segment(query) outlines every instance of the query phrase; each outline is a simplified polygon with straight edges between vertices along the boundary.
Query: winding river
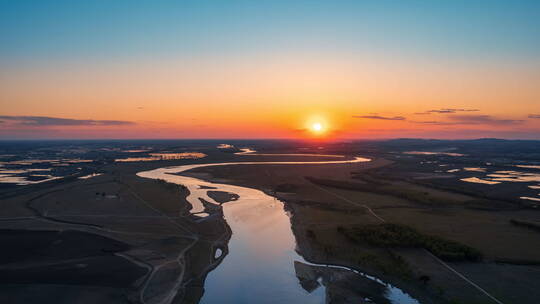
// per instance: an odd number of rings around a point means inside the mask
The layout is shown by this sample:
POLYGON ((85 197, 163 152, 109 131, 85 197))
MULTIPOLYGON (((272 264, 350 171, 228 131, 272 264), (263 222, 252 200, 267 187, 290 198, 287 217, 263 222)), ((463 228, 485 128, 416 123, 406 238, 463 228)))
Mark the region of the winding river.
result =
MULTIPOLYGON (((226 184, 214 183, 195 178, 175 174, 197 168, 213 166, 248 165, 300 165, 304 164, 315 165, 355 163, 371 161, 365 158, 358 157, 351 159, 309 162, 287 162, 283 161, 273 162, 240 162, 196 164, 162 168, 138 173, 140 177, 159 179, 186 186, 190 193, 186 200, 193 206, 191 213, 206 221, 209 214, 205 212, 201 199, 213 204, 219 204, 208 196, 208 191, 222 191, 237 194, 240 198, 222 205, 225 219, 232 231, 232 237, 228 244, 229 252, 220 265, 208 274, 205 283, 205 291, 200 303, 325 303, 327 295, 325 279, 310 268, 333 270, 343 272, 353 272, 383 290, 384 303, 415 304, 419 302, 398 288, 384 282, 379 279, 342 266, 322 265, 307 262, 296 250, 296 242, 291 226, 289 214, 285 211, 283 202, 259 190, 250 188, 226 184), (309 276, 301 273, 311 273, 311 288, 302 287, 299 281, 301 277, 309 276)), ((247 150, 238 154, 256 155, 253 150, 247 150)), ((372 303, 373 299, 366 297, 359 303, 372 303)), ((220 249, 216 249, 216 257, 223 253, 220 249)), ((328 157, 345 158, 342 156, 330 156, 328 157)))

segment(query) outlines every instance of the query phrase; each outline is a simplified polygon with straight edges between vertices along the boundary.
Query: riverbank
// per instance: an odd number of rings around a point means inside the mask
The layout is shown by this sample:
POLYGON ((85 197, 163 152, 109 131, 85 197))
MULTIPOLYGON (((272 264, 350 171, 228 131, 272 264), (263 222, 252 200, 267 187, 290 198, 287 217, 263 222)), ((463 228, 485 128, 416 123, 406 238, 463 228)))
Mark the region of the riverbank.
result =
MULTIPOLYGON (((535 265, 516 265, 492 263, 494 256, 504 261, 515 261, 514 257, 535 256, 536 231, 512 225, 506 217, 526 219, 530 216, 520 211, 488 212, 462 207, 458 204, 428 205, 389 195, 315 184, 305 178, 312 177, 339 182, 359 182, 369 186, 370 181, 354 178, 365 171, 384 167, 393 162, 377 157, 372 162, 362 163, 314 165, 304 164, 259 164, 197 168, 182 174, 229 185, 238 185, 260 190, 285 202, 286 208, 293 215, 286 225, 291 225, 298 251, 306 260, 320 264, 344 265, 372 275, 401 288, 423 303, 492 303, 483 294, 425 252, 414 248, 380 248, 350 241, 337 228, 379 223, 381 218, 413 227, 426 234, 431 234, 458 241, 481 250, 488 259, 481 263, 449 263, 452 268, 487 290, 505 303, 534 303, 538 292, 533 284, 539 280, 535 265), (493 245, 495 235, 499 241, 493 245)), ((246 156, 227 155, 202 161, 116 164, 101 168, 104 174, 85 180, 71 181, 46 189, 24 192, 3 202, 8 216, 0 224, 9 229, 56 230, 72 229, 97 234, 121 241, 131 246, 129 250, 116 253, 121 258, 146 270, 145 276, 132 278, 129 288, 114 288, 106 286, 94 291, 92 299, 100 298, 104 302, 119 303, 123 298, 135 302, 179 301, 197 304, 203 295, 205 278, 209 271, 216 268, 228 255, 231 231, 223 218, 221 207, 209 201, 223 202, 237 198, 226 191, 207 188, 209 203, 201 202, 207 217, 199 217, 185 198, 189 195, 185 188, 137 177, 138 172, 186 164, 225 161, 244 161, 246 156)), ((354 286, 342 285, 355 276, 339 281, 330 281, 330 275, 307 264, 296 267, 288 264, 288 269, 296 271, 296 281, 290 281, 296 287, 299 283, 308 292, 317 286, 313 277, 323 280, 333 297, 346 294, 351 298, 366 292, 366 284, 360 278, 354 286)), ((324 158, 262 156, 250 155, 249 161, 316 161, 324 158)), ((43 289, 42 284, 28 284, 23 288, 8 289, 11 302, 29 289, 43 289)), ((76 287, 70 286, 71 294, 88 292, 88 281, 76 287)), ((253 218, 259 222, 266 218, 262 213, 253 218)), ((445 195, 445 191, 433 190, 435 195, 445 195)), ((408 184, 398 184, 402 189, 409 188, 408 184)), ((461 195, 448 195, 454 200, 461 195)), ((93 269, 104 268, 90 264, 93 269)))
MULTIPOLYGON (((290 218, 286 215, 283 204, 274 197, 254 189, 227 184, 210 182, 183 175, 185 171, 197 168, 244 166, 250 165, 265 166, 307 166, 350 165, 369 162, 368 158, 350 158, 338 161, 317 160, 323 156, 308 155, 315 158, 313 162, 298 161, 292 162, 288 161, 244 162, 215 163, 162 168, 138 173, 139 176, 186 186, 190 193, 187 199, 193 207, 192 214, 201 217, 200 222, 204 222, 212 217, 211 211, 215 210, 221 203, 212 199, 209 194, 216 190, 237 194, 240 200, 223 206, 224 217, 233 230, 233 237, 230 242, 231 252, 224 264, 212 272, 205 284, 205 293, 201 303, 214 303, 226 297, 230 301, 245 303, 256 301, 263 303, 274 303, 273 299, 263 296, 269 293, 279 295, 281 301, 289 303, 318 303, 323 300, 330 301, 337 297, 344 303, 365 302, 367 298, 382 303, 404 303, 417 304, 418 302, 396 287, 387 284, 372 276, 339 266, 318 265, 306 262, 303 257, 296 254, 297 244, 290 226, 290 218), (292 275, 296 275, 302 288, 294 281, 290 281, 292 275), (373 285, 378 286, 378 293, 365 287, 373 285), (248 289, 242 288, 245 281, 253 282, 248 289), (320 290, 314 293, 322 283, 324 287, 324 293, 320 290), (294 273, 290 266, 295 263, 294 273), (255 282, 266 282, 263 286, 255 282)), ((279 154, 275 157, 291 156, 279 154)))
POLYGON ((18 191, 22 194, 2 200, 3 209, 0 228, 7 233, 0 233, 0 241, 9 248, 3 251, 0 273, 3 279, 0 291, 0 301, 8 303, 43 303, 44 296, 56 294, 61 287, 66 290, 62 297, 55 296, 55 303, 72 303, 77 299, 78 303, 108 303, 143 302, 148 304, 166 302, 198 303, 203 293, 203 283, 207 274, 219 264, 228 252, 227 245, 231 232, 221 216, 216 216, 210 221, 198 224, 189 212, 190 206, 185 200, 187 189, 178 186, 137 177, 130 171, 138 166, 128 166, 102 167, 102 175, 83 180, 76 180, 55 185, 47 189, 18 191), (224 252, 219 259, 214 256, 217 247, 224 252), (108 244, 116 244, 113 251, 108 244), (25 237, 13 237, 22 233, 25 237))
MULTIPOLYGON (((512 216, 507 212, 519 212, 523 211, 489 212, 463 209, 458 206, 427 206, 395 197, 356 191, 317 186, 306 180, 304 176, 316 176, 322 178, 339 176, 358 183, 358 179, 352 179, 351 172, 362 172, 364 163, 353 166, 327 166, 323 168, 315 166, 296 167, 276 166, 236 166, 198 169, 187 174, 212 176, 211 180, 260 189, 283 200, 293 214, 291 221, 301 254, 315 262, 346 265, 374 274, 407 290, 425 302, 432 301, 436 303, 456 301, 466 303, 471 301, 481 303, 492 303, 491 299, 465 280, 458 276, 424 251, 412 248, 399 248, 390 250, 354 243, 344 237, 337 230, 338 226, 376 224, 380 221, 366 211, 365 205, 392 222, 410 225, 425 232, 458 241, 480 249, 487 257, 487 261, 476 263, 466 262, 450 263, 452 268, 468 277, 505 303, 534 303, 536 289, 529 285, 513 281, 513 277, 528 278, 531 282, 538 281, 538 272, 534 266, 499 264, 488 262, 496 255, 510 256, 523 255, 521 251, 499 242, 495 248, 487 244, 494 234, 481 234, 476 238, 466 231, 486 232, 493 228, 493 222, 488 224, 493 218, 498 226, 505 217, 512 216), (466 230, 458 234, 444 228, 459 227, 466 230), (502 276, 506 278, 503 285, 491 278, 502 276), (444 226, 434 224, 441 220, 452 224, 444 226), (474 223, 476 228, 466 227, 474 223), (408 267, 397 267, 403 263, 408 267), (275 189, 285 189, 281 193, 275 189)), ((513 239, 507 239, 519 248, 521 244, 534 243, 536 235, 505 225, 499 232, 498 238, 512 235, 513 239)), ((527 254, 534 255, 534 249, 530 248, 527 254)), ((383 165, 389 162, 381 161, 383 165)))

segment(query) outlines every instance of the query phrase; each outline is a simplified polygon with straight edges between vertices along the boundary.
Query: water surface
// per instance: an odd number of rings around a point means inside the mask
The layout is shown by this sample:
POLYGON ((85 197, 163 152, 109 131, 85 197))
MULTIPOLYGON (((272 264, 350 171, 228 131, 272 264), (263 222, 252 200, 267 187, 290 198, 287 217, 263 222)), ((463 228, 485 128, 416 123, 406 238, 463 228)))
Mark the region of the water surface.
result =
MULTIPOLYGON (((265 164, 301 165, 306 164, 315 165, 363 162, 370 160, 359 157, 349 160, 310 162, 246 162, 199 164, 163 168, 137 173, 142 177, 160 179, 186 186, 191 191, 186 200, 193 205, 192 214, 204 216, 200 220, 211 220, 199 199, 218 204, 208 196, 208 191, 224 191, 239 195, 238 200, 222 204, 225 219, 232 231, 228 254, 217 268, 208 274, 205 284, 205 290, 201 303, 326 303, 326 283, 331 279, 313 273, 309 279, 313 283, 309 289, 301 286, 299 278, 309 276, 299 271, 315 265, 324 269, 351 273, 372 284, 382 291, 380 297, 387 303, 413 304, 419 302, 397 288, 378 279, 345 267, 328 265, 318 265, 310 263, 297 253, 295 237, 291 229, 291 222, 282 202, 260 190, 232 185, 208 182, 195 178, 175 174, 196 168, 211 166, 265 164)), ((221 249, 216 248, 216 256, 222 255, 221 249)), ((361 300, 373 300, 367 296, 361 300)))

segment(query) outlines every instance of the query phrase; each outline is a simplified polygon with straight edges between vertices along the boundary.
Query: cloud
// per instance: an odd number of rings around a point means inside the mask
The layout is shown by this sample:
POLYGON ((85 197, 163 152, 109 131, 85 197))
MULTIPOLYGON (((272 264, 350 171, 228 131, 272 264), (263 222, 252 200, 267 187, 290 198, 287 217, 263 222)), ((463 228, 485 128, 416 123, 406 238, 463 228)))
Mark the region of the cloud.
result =
POLYGON ((530 114, 529 113, 528 118, 535 119, 540 119, 540 114, 530 114))
POLYGON ((131 125, 135 124, 134 122, 117 120, 102 120, 80 119, 58 118, 54 117, 38 116, 0 116, 0 120, 7 122, 11 122, 18 125, 29 126, 116 126, 131 125))
POLYGON ((480 110, 478 109, 472 109, 454 108, 445 108, 441 109, 438 109, 430 110, 423 112, 418 112, 413 114, 420 115, 428 115, 433 113, 440 114, 453 114, 459 112, 476 112, 480 110))
POLYGON ((489 115, 452 115, 448 117, 449 121, 410 121, 414 123, 434 125, 493 125, 515 125, 524 122, 524 120, 506 119, 502 119, 493 117, 489 115))
POLYGON ((450 122, 432 121, 410 121, 413 123, 423 124, 438 125, 453 125, 458 124, 460 123, 450 122))
POLYGON ((518 124, 523 122, 523 120, 505 119, 500 119, 487 115, 456 115, 448 117, 452 120, 460 122, 464 124, 480 124, 501 125, 509 125, 518 124))
POLYGON ((368 119, 388 120, 395 120, 397 121, 406 120, 406 118, 402 116, 387 117, 376 115, 366 115, 360 116, 356 115, 351 117, 355 118, 368 119))

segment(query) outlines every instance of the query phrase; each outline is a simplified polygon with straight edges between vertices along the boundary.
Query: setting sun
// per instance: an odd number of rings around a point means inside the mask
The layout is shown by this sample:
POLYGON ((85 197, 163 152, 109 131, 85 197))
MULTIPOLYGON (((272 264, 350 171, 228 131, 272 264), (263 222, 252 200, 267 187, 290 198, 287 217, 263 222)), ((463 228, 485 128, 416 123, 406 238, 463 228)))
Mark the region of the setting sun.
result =
POLYGON ((308 132, 308 137, 325 137, 329 136, 332 130, 330 126, 334 126, 329 119, 328 114, 315 113, 309 115, 305 120, 303 124, 303 128, 308 132))
POLYGON ((325 130, 324 129, 323 125, 319 122, 316 122, 311 125, 311 130, 315 133, 321 133, 325 130))
POLYGON ((316 132, 318 132, 322 131, 323 128, 321 123, 314 123, 312 126, 312 130, 316 132))

